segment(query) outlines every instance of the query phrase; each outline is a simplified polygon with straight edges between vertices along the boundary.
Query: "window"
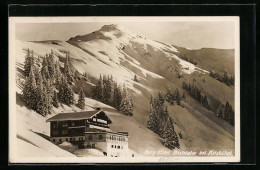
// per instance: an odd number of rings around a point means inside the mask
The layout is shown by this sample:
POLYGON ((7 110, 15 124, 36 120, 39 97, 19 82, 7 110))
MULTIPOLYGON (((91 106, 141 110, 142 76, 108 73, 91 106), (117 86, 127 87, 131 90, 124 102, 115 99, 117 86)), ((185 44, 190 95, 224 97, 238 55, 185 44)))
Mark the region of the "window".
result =
POLYGON ((120 146, 117 146, 117 149, 120 149, 120 146))
POLYGON ((95 148, 95 144, 92 144, 92 148, 95 148))
POLYGON ((52 126, 53 128, 57 128, 57 122, 52 122, 52 126))
POLYGON ((92 140, 92 135, 89 135, 89 140, 92 140))
POLYGON ((68 134, 68 130, 63 130, 62 133, 63 135, 68 134))
POLYGON ((53 139, 53 142, 55 142, 55 139, 53 139))
POLYGON ((66 138, 66 141, 68 141, 68 138, 66 138))
POLYGON ((67 122, 63 122, 62 125, 62 127, 67 127, 68 126, 67 122))
POLYGON ((58 131, 53 131, 53 135, 58 135, 58 131))
POLYGON ((101 135, 99 135, 99 140, 103 139, 103 136, 101 135))
POLYGON ((62 139, 59 139, 59 142, 62 142, 62 139))
POLYGON ((111 148, 113 148, 113 145, 111 145, 111 148))

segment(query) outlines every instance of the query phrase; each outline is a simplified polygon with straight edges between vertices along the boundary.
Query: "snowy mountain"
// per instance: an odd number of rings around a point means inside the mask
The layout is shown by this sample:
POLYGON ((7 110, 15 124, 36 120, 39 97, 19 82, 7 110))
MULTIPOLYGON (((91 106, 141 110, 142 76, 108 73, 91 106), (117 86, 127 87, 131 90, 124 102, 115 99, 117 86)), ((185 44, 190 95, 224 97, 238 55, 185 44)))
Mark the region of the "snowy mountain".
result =
MULTIPOLYGON (((218 102, 225 103, 227 100, 234 108, 234 89, 214 79, 209 76, 209 71, 198 67, 191 63, 182 59, 177 54, 181 52, 172 45, 156 41, 136 34, 123 27, 116 25, 104 25, 102 28, 89 34, 73 37, 66 41, 53 40, 32 42, 16 41, 17 97, 21 94, 21 85, 24 80, 23 69, 25 50, 28 49, 33 50, 35 56, 43 56, 53 50, 56 60, 63 64, 65 60, 65 52, 69 51, 74 68, 81 74, 85 73, 89 74, 90 82, 86 83, 81 80, 74 84, 74 91, 77 92, 82 85, 87 93, 87 101, 88 109, 92 109, 96 103, 102 104, 91 99, 93 95, 91 89, 97 81, 100 75, 112 75, 115 80, 121 85, 125 84, 131 91, 134 106, 133 117, 128 117, 108 106, 104 106, 104 108, 112 109, 111 114, 117 124, 112 125, 117 130, 129 131, 131 137, 129 143, 131 149, 138 154, 143 155, 146 149, 167 149, 161 144, 160 139, 155 133, 146 128, 148 117, 150 95, 156 95, 159 90, 164 96, 169 88, 174 91, 177 87, 181 94, 187 93, 182 87, 183 80, 195 84, 202 92, 208 96, 209 103, 213 106, 218 102), (137 75, 139 82, 133 80, 135 75, 137 75)), ((170 115, 174 120, 176 132, 181 133, 183 137, 180 140, 180 150, 194 150, 192 151, 226 149, 234 152, 234 127, 218 117, 211 111, 205 108, 197 101, 188 95, 187 100, 180 105, 171 106, 167 104, 170 115)), ((45 118, 26 114, 18 117, 27 125, 22 127, 35 131, 35 126, 31 123, 37 119, 44 122, 45 118), (30 121, 26 120, 29 116, 30 121)), ((53 114, 70 110, 77 111, 76 107, 68 107, 65 105, 53 111, 53 114)), ((21 101, 17 106, 17 112, 27 112, 21 101)), ((47 123, 43 123, 45 128, 44 134, 48 136, 49 132, 47 123)), ((27 134, 19 134, 22 138, 27 134)))

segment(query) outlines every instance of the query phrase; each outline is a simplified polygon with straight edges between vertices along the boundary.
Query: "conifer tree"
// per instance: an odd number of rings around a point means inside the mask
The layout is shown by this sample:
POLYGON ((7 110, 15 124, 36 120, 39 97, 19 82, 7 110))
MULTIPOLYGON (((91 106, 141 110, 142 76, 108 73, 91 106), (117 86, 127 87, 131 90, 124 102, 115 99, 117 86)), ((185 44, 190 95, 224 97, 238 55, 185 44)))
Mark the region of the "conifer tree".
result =
POLYGON ((71 84, 74 80, 74 74, 73 67, 71 62, 69 53, 66 53, 66 60, 64 64, 64 74, 67 78, 67 81, 71 84))
POLYGON ((186 95, 184 91, 182 97, 183 101, 186 101, 186 95))
POLYGON ((58 86, 61 82, 61 79, 62 75, 60 70, 60 66, 58 61, 56 61, 55 66, 55 84, 57 88, 58 86))
POLYGON ((154 132, 158 134, 160 125, 160 118, 158 110, 159 110, 159 107, 161 107, 160 102, 159 104, 158 98, 154 98, 153 100, 152 98, 152 103, 150 104, 149 119, 147 123, 147 127, 153 131, 154 132))
POLYGON ((57 108, 58 106, 59 108, 58 98, 57 93, 58 92, 54 91, 54 96, 53 94, 52 102, 53 106, 57 108))
POLYGON ((229 102, 226 102, 226 104, 224 110, 223 119, 227 121, 228 121, 230 112, 230 109, 229 102))
POLYGON ((122 100, 120 104, 120 111, 124 112, 127 116, 128 115, 132 116, 133 115, 132 111, 133 113, 133 104, 131 98, 131 96, 125 86, 123 90, 122 100))
POLYGON ((134 79, 134 81, 137 82, 139 82, 137 76, 135 74, 134 79))
POLYGON ((217 116, 221 118, 223 118, 223 113, 221 108, 220 108, 217 116))
POLYGON ((36 83, 33 71, 33 70, 31 67, 29 77, 27 77, 25 83, 23 91, 23 99, 30 108, 35 109, 36 109, 37 103, 37 90, 36 83))
POLYGON ((160 92, 159 90, 158 95, 158 101, 160 105, 163 105, 164 101, 164 99, 161 93, 160 92))
POLYGON ((168 90, 166 94, 165 99, 169 104, 170 102, 170 105, 173 105, 174 103, 174 99, 173 101, 172 95, 169 87, 168 90))
POLYGON ((210 108, 206 94, 203 98, 202 96, 203 100, 202 103, 204 107, 208 108, 206 109, 210 109, 210 108))
POLYGON ((149 115, 149 119, 147 123, 147 128, 148 128, 153 131, 156 132, 158 127, 157 126, 157 117, 154 104, 154 100, 152 96, 151 95, 150 106, 149 115))
POLYGON ((115 83, 114 89, 113 102, 113 106, 118 110, 120 110, 120 107, 122 99, 122 94, 120 86, 117 86, 115 83))
POLYGON ((69 84, 68 84, 65 76, 63 76, 62 79, 61 84, 59 86, 59 91, 58 96, 60 100, 61 101, 68 105, 73 104, 74 102, 74 93, 69 84))
POLYGON ((85 107, 85 94, 82 88, 82 86, 79 92, 79 96, 78 103, 79 108, 83 109, 84 111, 85 107))
POLYGON ((177 105, 180 105, 181 99, 180 94, 178 90, 178 87, 175 92, 175 98, 177 105))
POLYGON ((115 83, 111 74, 109 81, 110 79, 111 90, 110 97, 110 101, 112 101, 113 100, 114 90, 115 83))
POLYGON ((54 78, 55 74, 55 64, 53 51, 51 49, 51 53, 50 53, 47 58, 48 68, 49 74, 51 78, 54 78))
POLYGON ((168 116, 166 123, 165 122, 164 132, 163 139, 164 137, 163 144, 170 149, 180 148, 179 141, 178 137, 174 129, 173 122, 171 118, 169 117, 168 116))
POLYGON ((106 77, 104 74, 103 78, 103 82, 104 88, 103 87, 104 91, 104 97, 103 95, 104 99, 104 102, 107 103, 108 103, 109 100, 111 96, 111 87, 112 89, 111 85, 111 81, 109 77, 110 76, 106 77))
POLYGON ((96 86, 94 90, 94 98, 100 101, 104 101, 104 87, 103 80, 101 76, 101 75, 100 73, 100 77, 96 86))
POLYGON ((54 89, 51 83, 51 80, 47 80, 46 87, 45 85, 46 91, 45 89, 47 106, 48 113, 51 113, 52 106, 53 106, 52 104, 54 92, 54 89))
POLYGON ((157 110, 159 115, 159 119, 160 117, 159 122, 158 133, 160 137, 163 137, 164 135, 165 125, 167 121, 167 119, 169 116, 167 107, 166 106, 164 110, 162 105, 160 108, 159 106, 159 110, 157 110))
POLYGON ((48 112, 48 107, 47 96, 45 87, 43 85, 43 81, 40 73, 37 85, 37 106, 36 111, 42 115, 43 116, 45 116, 48 112))
POLYGON ((228 81, 228 76, 226 68, 224 71, 223 80, 226 84, 228 81))
POLYGON ((26 77, 28 77, 30 73, 32 67, 33 69, 34 65, 34 61, 33 52, 28 49, 27 52, 24 65, 24 72, 26 77))

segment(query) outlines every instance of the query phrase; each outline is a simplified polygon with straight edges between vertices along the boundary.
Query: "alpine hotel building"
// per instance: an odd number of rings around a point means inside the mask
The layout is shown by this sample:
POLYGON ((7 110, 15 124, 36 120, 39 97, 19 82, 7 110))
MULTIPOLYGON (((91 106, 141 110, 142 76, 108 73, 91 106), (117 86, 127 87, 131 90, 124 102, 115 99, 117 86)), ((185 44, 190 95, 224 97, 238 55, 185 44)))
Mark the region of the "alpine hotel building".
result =
POLYGON ((103 151, 104 155, 115 157, 124 156, 128 156, 128 132, 113 132, 109 126, 112 122, 105 112, 99 109, 92 111, 77 112, 69 113, 61 113, 54 116, 45 121, 50 122, 50 141, 56 144, 61 143, 65 141, 70 142, 74 144, 78 144, 79 147, 96 148, 103 151))

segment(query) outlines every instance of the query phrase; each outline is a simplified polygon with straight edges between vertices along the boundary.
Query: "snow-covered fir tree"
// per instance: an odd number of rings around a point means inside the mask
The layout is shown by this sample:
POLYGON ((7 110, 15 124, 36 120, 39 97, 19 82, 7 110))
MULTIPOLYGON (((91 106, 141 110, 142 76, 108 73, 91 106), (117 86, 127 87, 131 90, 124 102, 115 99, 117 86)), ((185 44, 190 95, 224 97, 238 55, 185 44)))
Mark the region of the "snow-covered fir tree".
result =
POLYGON ((33 71, 33 70, 31 67, 29 77, 26 77, 25 86, 24 84, 23 92, 22 90, 23 95, 22 97, 25 102, 30 108, 35 109, 36 109, 37 103, 37 88, 35 78, 33 71))
POLYGON ((34 65, 34 60, 33 51, 30 51, 28 48, 27 52, 24 65, 24 72, 26 77, 28 77, 30 73, 32 67, 33 69, 34 65))
POLYGON ((120 111, 124 112, 127 116, 128 115, 132 116, 133 115, 132 111, 133 113, 133 105, 132 101, 131 96, 126 87, 124 86, 123 90, 122 99, 120 106, 120 111))
POLYGON ((47 113, 48 115, 48 105, 46 91, 45 87, 43 86, 43 82, 41 74, 40 73, 39 78, 37 84, 37 106, 36 111, 42 115, 45 116, 47 113))
POLYGON ((169 117, 168 116, 165 124, 164 127, 163 141, 163 145, 164 145, 170 149, 172 149, 179 148, 180 146, 178 137, 174 129, 174 127, 172 119, 169 117))
POLYGON ((65 104, 69 105, 74 103, 74 93, 72 89, 68 83, 67 84, 67 80, 65 76, 62 76, 61 84, 60 84, 58 89, 59 89, 58 97, 60 101, 64 102, 65 104))
POLYGON ((74 80, 74 76, 75 78, 74 73, 75 75, 73 67, 71 62, 70 55, 69 53, 66 53, 66 60, 64 64, 64 75, 67 77, 67 81, 71 84, 74 80))
POLYGON ((51 113, 51 110, 53 106, 52 104, 54 92, 54 88, 53 88, 51 80, 47 80, 45 87, 46 88, 45 93, 46 93, 47 107, 48 113, 51 113))
POLYGON ((42 75, 45 79, 49 79, 50 78, 49 69, 48 71, 48 66, 47 57, 46 59, 47 53, 46 56, 43 58, 42 63, 41 73, 42 75))
POLYGON ((57 93, 54 89, 54 94, 52 100, 52 102, 53 106, 57 108, 58 106, 59 108, 58 98, 57 93))
POLYGON ((61 76, 62 74, 60 70, 60 65, 58 61, 56 61, 55 64, 55 84, 57 88, 58 86, 61 82, 61 76))
POLYGON ((111 90, 112 86, 111 88, 112 84, 111 86, 111 81, 109 77, 110 76, 106 77, 104 74, 103 76, 103 83, 104 89, 103 87, 104 91, 103 89, 104 94, 103 99, 104 97, 104 102, 107 103, 108 103, 109 100, 111 96, 111 90))
POLYGON ((85 94, 82 88, 82 86, 79 92, 78 105, 78 107, 84 110, 85 108, 85 94))
POLYGON ((121 87, 119 86, 117 86, 116 82, 114 85, 113 103, 113 106, 118 110, 120 110, 121 100, 122 102, 122 96, 121 87))
POLYGON ((163 137, 164 133, 164 129, 165 125, 166 122, 168 117, 169 117, 168 112, 168 110, 166 106, 164 110, 163 107, 164 106, 162 106, 158 107, 159 111, 158 109, 160 119, 159 122, 158 133, 160 137, 163 137))
POLYGON ((100 73, 100 77, 98 81, 94 90, 94 98, 100 101, 104 101, 104 87, 103 80, 101 75, 100 73))

